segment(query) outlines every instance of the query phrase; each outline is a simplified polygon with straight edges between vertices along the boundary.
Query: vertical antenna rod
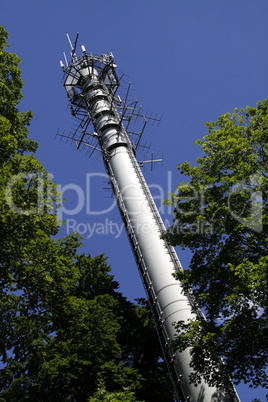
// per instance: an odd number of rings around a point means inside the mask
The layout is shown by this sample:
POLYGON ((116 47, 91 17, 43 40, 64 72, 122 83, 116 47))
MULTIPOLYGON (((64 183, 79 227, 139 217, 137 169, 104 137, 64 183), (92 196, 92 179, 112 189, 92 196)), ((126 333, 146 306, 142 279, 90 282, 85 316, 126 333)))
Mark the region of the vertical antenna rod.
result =
POLYGON ((72 52, 74 50, 73 46, 68 33, 66 35, 70 45, 72 52))
MULTIPOLYGON (((137 265, 145 287, 152 312, 158 328, 159 336, 166 359, 172 369, 180 400, 196 402, 240 402, 235 390, 227 390, 211 387, 204 381, 197 386, 189 382, 189 376, 192 371, 190 364, 191 357, 189 349, 182 352, 175 350, 172 343, 176 336, 176 331, 172 323, 180 321, 187 323, 189 319, 194 319, 202 311, 193 312, 194 303, 191 294, 185 294, 179 281, 175 280, 172 274, 182 268, 174 249, 160 236, 166 230, 137 161, 127 132, 123 124, 114 100, 119 83, 115 70, 116 65, 112 54, 98 56, 91 54, 87 54, 84 46, 82 46, 83 55, 79 58, 73 53, 72 59, 66 68, 61 64, 65 74, 63 84, 72 107, 73 114, 79 114, 82 110, 87 112, 88 123, 92 123, 98 139, 105 167, 109 176, 120 213, 123 220, 137 265)), ((69 36, 68 37, 72 50, 73 49, 69 36)))

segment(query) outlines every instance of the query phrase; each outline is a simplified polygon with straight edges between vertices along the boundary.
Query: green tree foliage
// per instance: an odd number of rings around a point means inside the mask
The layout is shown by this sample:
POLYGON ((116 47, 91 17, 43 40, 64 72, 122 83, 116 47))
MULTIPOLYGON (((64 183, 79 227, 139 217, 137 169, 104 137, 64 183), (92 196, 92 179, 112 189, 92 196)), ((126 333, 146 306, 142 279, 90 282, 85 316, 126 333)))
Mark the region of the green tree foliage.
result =
POLYGON ((207 319, 206 323, 202 318, 184 325, 179 322, 177 326, 180 335, 177 340, 178 347, 183 349, 187 346, 192 346, 192 363, 195 370, 194 381, 198 381, 200 373, 209 381, 218 385, 228 381, 228 374, 232 377, 235 383, 244 382, 254 387, 268 385, 266 375, 268 343, 267 312, 268 278, 267 269, 268 259, 267 252, 268 240, 267 236, 268 210, 268 99, 256 103, 258 107, 249 107, 220 116, 216 122, 206 124, 209 133, 201 140, 197 140, 196 145, 200 146, 205 156, 197 158, 197 166, 191 166, 189 162, 181 163, 178 168, 182 174, 189 177, 189 182, 180 184, 167 202, 174 210, 174 223, 165 234, 171 244, 191 249, 192 256, 189 268, 176 273, 177 278, 182 281, 185 289, 192 288, 199 305, 204 309, 207 319), (225 363, 224 367, 220 362, 219 355, 223 356, 225 363))
POLYGON ((114 393, 108 392, 103 388, 100 387, 96 393, 95 392, 94 396, 89 398, 88 402, 97 402, 101 401, 106 402, 134 402, 136 401, 135 394, 132 392, 124 391, 126 392, 118 392, 114 393))
POLYGON ((22 94, 23 83, 20 76, 19 59, 16 55, 7 52, 7 32, 0 26, 0 226, 0 357, 0 401, 70 401, 120 400, 173 401, 172 389, 162 360, 159 346, 147 305, 144 301, 134 304, 126 300, 118 290, 118 284, 110 273, 110 269, 103 255, 93 258, 89 255, 79 254, 78 250, 82 240, 74 234, 61 239, 55 239, 59 226, 55 206, 59 198, 55 184, 51 181, 43 167, 33 154, 37 148, 37 143, 28 138, 28 126, 32 117, 32 112, 20 113, 18 107, 22 94))

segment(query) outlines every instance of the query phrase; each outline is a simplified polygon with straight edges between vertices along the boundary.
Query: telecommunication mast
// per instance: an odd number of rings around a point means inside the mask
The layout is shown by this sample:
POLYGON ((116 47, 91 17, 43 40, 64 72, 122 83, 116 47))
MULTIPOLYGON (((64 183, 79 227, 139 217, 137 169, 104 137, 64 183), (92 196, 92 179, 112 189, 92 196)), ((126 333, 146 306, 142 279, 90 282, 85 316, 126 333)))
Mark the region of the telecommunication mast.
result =
POLYGON ((82 45, 82 55, 78 57, 75 52, 78 36, 73 47, 67 34, 72 51, 72 57, 68 63, 65 55, 65 64, 61 62, 61 66, 64 72, 63 84, 66 90, 71 107, 71 113, 80 120, 79 127, 71 137, 75 142, 78 149, 83 145, 92 152, 96 149, 102 153, 104 163, 131 246, 148 298, 158 331, 160 342, 167 362, 173 375, 180 401, 205 402, 240 402, 235 390, 231 392, 211 387, 204 381, 196 387, 188 381, 191 370, 189 349, 182 352, 175 351, 172 343, 177 333, 172 323, 180 321, 186 322, 202 312, 193 308, 195 303, 191 295, 184 292, 180 283, 171 275, 182 267, 174 249, 166 241, 160 237, 165 228, 135 156, 137 147, 148 119, 139 108, 136 112, 137 100, 127 103, 129 88, 127 90, 126 98, 123 102, 116 93, 120 84, 115 70, 116 66, 112 53, 99 56, 87 52, 82 45), (128 129, 131 119, 143 118, 143 129, 138 135, 136 144, 133 144, 130 138, 132 134, 128 129), (94 129, 93 135, 86 132, 90 123, 94 129))

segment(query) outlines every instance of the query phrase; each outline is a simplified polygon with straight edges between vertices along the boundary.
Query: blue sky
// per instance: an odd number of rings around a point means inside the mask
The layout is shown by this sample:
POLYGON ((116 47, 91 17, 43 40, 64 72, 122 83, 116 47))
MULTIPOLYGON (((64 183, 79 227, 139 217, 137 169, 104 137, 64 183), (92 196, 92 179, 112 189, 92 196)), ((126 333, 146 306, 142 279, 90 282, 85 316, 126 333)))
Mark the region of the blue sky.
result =
MULTIPOLYGON (((68 58, 70 49, 66 36, 67 31, 73 40, 79 31, 78 49, 84 44, 88 52, 98 54, 112 52, 118 65, 117 74, 126 73, 125 79, 132 82, 133 93, 146 110, 163 116, 159 127, 148 125, 143 136, 143 143, 152 144, 148 155, 142 149, 138 155, 138 160, 149 159, 152 151, 159 157, 164 157, 163 166, 157 165, 153 171, 146 167, 145 176, 159 207, 163 198, 182 180, 177 170, 177 164, 187 160, 192 163, 202 153, 193 143, 206 134, 204 121, 214 121, 222 114, 247 105, 254 106, 258 100, 267 97, 267 70, 268 4, 267 0, 184 1, 180 0, 138 0, 134 2, 123 0, 108 1, 74 0, 20 1, 2 1, 0 23, 9 33, 10 50, 22 58, 21 69, 25 87, 21 110, 31 109, 35 116, 30 127, 30 137, 38 141, 40 145, 37 156, 64 191, 65 209, 62 214, 67 223, 61 230, 62 237, 75 228, 85 237, 83 251, 95 255, 102 253, 108 256, 115 278, 120 284, 120 290, 131 299, 145 295, 126 236, 121 226, 121 220, 109 192, 105 190, 106 185, 101 157, 96 153, 89 159, 84 152, 76 151, 75 147, 53 139, 57 131, 69 133, 76 122, 67 109, 67 98, 61 82, 62 74, 59 63, 65 50, 68 58)), ((265 392, 249 390, 247 386, 239 386, 238 391, 242 401, 250 401, 255 397, 264 397, 265 392)), ((183 267, 189 263, 190 255, 187 251, 177 250, 183 267)), ((172 216, 167 207, 160 207, 165 223, 172 223, 172 216)))

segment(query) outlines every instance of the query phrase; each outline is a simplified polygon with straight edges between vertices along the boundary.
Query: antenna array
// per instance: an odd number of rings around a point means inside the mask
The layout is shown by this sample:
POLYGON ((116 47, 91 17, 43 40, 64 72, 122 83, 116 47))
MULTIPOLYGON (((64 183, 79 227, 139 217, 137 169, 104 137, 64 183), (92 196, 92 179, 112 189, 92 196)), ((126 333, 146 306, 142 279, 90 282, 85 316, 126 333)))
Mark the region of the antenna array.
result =
MULTIPOLYGON (((141 105, 138 105, 138 101, 132 93, 131 81, 127 83, 124 79, 124 74, 118 79, 115 69, 114 57, 112 53, 104 54, 100 56, 94 55, 93 53, 87 54, 84 46, 81 46, 86 67, 87 73, 94 74, 95 69, 109 91, 109 95, 120 119, 120 124, 127 132, 131 145, 135 151, 141 148, 149 150, 150 146, 141 142, 142 136, 146 127, 148 122, 159 125, 161 121, 162 116, 145 113, 141 105), (121 92, 125 90, 125 94, 117 94, 120 85, 121 92), (126 88, 122 83, 126 85, 126 88)), ((65 65, 61 60, 60 64, 63 71, 64 71, 63 84, 66 90, 69 101, 69 106, 71 114, 77 119, 78 124, 68 134, 57 132, 56 136, 64 138, 68 141, 74 142, 77 149, 86 150, 86 154, 90 156, 96 151, 102 152, 102 150, 98 145, 99 140, 98 135, 94 130, 94 123, 87 109, 79 80, 82 81, 81 71, 77 67, 78 60, 76 54, 76 48, 79 34, 77 33, 74 47, 67 33, 67 37, 71 48, 71 61, 68 63, 64 52, 65 65)), ((162 161, 162 159, 152 159, 152 160, 140 162, 141 166, 150 162, 152 167, 154 162, 162 161)))

